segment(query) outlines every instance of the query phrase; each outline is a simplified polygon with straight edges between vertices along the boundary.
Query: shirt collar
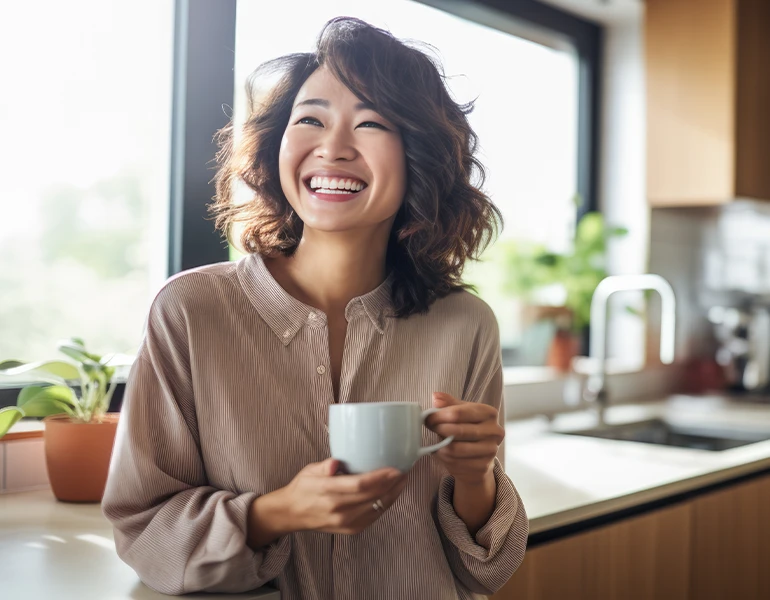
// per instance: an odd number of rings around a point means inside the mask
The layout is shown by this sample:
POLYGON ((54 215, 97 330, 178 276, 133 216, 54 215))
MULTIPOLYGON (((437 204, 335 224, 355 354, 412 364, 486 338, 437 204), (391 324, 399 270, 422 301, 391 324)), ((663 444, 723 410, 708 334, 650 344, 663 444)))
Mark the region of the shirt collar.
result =
MULTIPOLYGON (((237 263, 237 272, 239 281, 247 296, 262 318, 285 345, 289 344, 299 330, 304 326, 316 328, 325 327, 327 320, 324 313, 298 300, 286 292, 273 277, 265 265, 261 255, 254 253, 241 258, 237 263)), ((379 334, 384 334, 388 316, 392 316, 391 288, 393 276, 389 275, 383 283, 371 292, 351 299, 346 308, 345 315, 348 322, 359 316, 367 316, 379 334)))

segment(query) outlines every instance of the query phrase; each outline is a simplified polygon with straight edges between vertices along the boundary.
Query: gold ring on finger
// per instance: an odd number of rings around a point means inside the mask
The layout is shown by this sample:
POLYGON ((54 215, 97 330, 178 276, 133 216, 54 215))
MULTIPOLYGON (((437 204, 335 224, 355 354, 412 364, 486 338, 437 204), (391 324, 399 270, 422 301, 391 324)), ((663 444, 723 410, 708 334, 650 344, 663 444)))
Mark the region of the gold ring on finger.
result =
POLYGON ((384 510, 385 508, 384 504, 382 503, 381 499, 377 499, 377 501, 373 503, 372 507, 375 511, 379 512, 384 510))

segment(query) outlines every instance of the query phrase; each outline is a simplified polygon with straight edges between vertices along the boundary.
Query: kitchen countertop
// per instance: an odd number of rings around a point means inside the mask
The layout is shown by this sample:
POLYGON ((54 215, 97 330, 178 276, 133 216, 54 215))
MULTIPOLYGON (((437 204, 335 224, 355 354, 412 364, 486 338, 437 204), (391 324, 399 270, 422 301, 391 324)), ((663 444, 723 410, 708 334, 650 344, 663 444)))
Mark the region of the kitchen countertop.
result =
MULTIPOLYGON (((559 415, 550 424, 546 418, 510 421, 506 425, 506 470, 519 491, 530 518, 531 535, 597 517, 770 468, 770 440, 718 452, 624 442, 554 433, 554 429, 563 430, 589 429, 596 424, 594 412, 588 411, 559 415)), ((130 600, 150 600, 167 598, 142 584, 133 570, 116 557, 112 530, 97 504, 74 504, 57 502, 49 489, 0 495, 0 589, 8 600, 130 600)), ((664 401, 612 406, 607 413, 608 423, 633 422, 663 416, 674 421, 770 430, 770 404, 739 403, 722 397, 696 397, 675 396, 664 401)), ((244 594, 193 594, 197 598, 277 600, 280 596, 276 590, 263 589, 244 594)))
MULTIPOLYGON (((721 451, 700 450, 560 434, 552 431, 589 429, 596 425, 596 417, 592 410, 558 415, 550 426, 546 418, 510 421, 506 425, 506 470, 520 494, 530 520, 530 535, 630 508, 770 468, 770 440, 721 451)), ((613 406, 607 411, 607 423, 633 422, 657 417, 706 426, 729 426, 770 431, 770 404, 742 402, 719 396, 707 397, 673 396, 663 401, 613 406)))
MULTIPOLYGON (((156 592, 142 583, 134 571, 119 559, 115 550, 111 525, 102 514, 100 504, 80 504, 57 502, 49 489, 0 495, 0 596, 5 600, 157 600, 171 597, 156 592)), ((252 592, 241 594, 190 594, 195 599, 247 600, 280 600, 280 593, 274 589, 261 588, 252 592)))

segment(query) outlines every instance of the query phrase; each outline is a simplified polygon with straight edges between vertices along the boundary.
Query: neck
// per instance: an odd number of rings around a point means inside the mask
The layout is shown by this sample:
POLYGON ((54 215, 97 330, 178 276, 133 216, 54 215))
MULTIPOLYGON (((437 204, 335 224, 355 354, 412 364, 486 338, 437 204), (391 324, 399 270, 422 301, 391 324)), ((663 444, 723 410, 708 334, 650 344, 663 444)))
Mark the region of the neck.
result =
POLYGON ((350 300, 374 290, 385 280, 386 271, 387 236, 373 236, 371 231, 351 235, 351 231, 339 234, 316 231, 306 228, 301 241, 292 257, 288 258, 281 257, 270 260, 271 272, 285 290, 299 300, 322 311, 328 315, 343 315, 350 300))

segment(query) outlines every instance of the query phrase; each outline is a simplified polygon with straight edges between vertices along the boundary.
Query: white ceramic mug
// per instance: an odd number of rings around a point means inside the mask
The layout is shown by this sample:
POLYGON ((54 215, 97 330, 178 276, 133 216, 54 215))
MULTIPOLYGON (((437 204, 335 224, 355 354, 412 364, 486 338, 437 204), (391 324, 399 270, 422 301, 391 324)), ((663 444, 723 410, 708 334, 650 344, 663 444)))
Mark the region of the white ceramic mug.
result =
POLYGON ((426 417, 440 410, 433 408, 421 411, 420 404, 409 402, 338 403, 329 407, 329 437, 332 457, 341 461, 344 470, 351 474, 363 473, 391 466, 403 472, 408 471, 419 458, 445 447, 453 441, 452 435, 434 445, 421 447, 422 428, 426 417))

